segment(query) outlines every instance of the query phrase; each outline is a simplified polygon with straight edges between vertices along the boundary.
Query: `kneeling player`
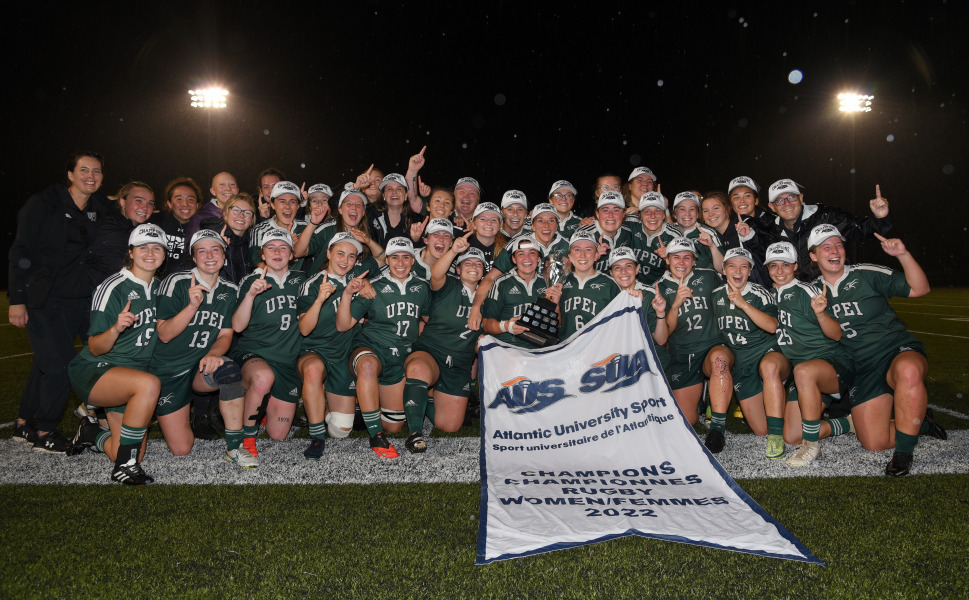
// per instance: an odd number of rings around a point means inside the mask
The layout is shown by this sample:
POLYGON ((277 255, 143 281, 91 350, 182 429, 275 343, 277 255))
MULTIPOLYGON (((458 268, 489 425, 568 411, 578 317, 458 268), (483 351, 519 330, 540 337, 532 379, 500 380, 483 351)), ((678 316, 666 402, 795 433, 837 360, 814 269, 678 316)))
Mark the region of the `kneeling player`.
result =
POLYGON ((357 396, 361 412, 369 433, 371 449, 381 458, 395 458, 399 455, 384 434, 384 428, 391 433, 400 431, 404 426, 403 393, 405 381, 404 362, 419 334, 419 328, 428 313, 431 293, 429 284, 411 273, 415 255, 412 242, 408 238, 398 237, 389 240, 386 247, 387 270, 371 282, 375 292, 375 298, 367 298, 358 293, 365 285, 361 277, 355 278, 348 283, 337 311, 336 326, 338 331, 348 331, 364 318, 368 319, 354 336, 349 362, 353 374, 356 378, 357 396))
POLYGON ((158 285, 153 273, 164 263, 167 246, 165 233, 156 225, 142 224, 130 233, 125 267, 98 286, 93 295, 88 343, 70 363, 68 373, 73 390, 86 404, 107 409, 108 431, 101 431, 96 420, 84 417, 75 437, 71 453, 94 446, 116 462, 111 475, 112 480, 128 485, 144 485, 155 481, 141 467, 145 446, 145 435, 156 405, 160 388, 159 379, 147 371, 155 340, 156 308, 158 285))
POLYGON ((404 409, 410 434, 405 445, 410 452, 424 452, 427 446, 421 432, 426 412, 437 428, 451 432, 457 431, 463 424, 470 391, 472 368, 475 358, 477 333, 467 328, 467 319, 476 288, 484 272, 485 256, 478 248, 470 248, 467 235, 455 240, 452 246, 431 268, 432 301, 428 322, 414 347, 414 351, 405 362, 406 381, 404 391, 404 409), (453 262, 458 277, 449 276, 448 271, 453 262), (428 390, 433 387, 433 400, 428 403, 428 390))
POLYGON ((328 423, 330 435, 336 438, 346 438, 352 429, 356 401, 353 381, 347 369, 350 347, 356 328, 341 332, 336 329, 336 313, 363 245, 347 232, 335 233, 329 242, 324 270, 304 283, 298 302, 299 328, 303 336, 297 368, 303 381, 302 394, 310 431, 311 444, 304 452, 306 460, 319 460, 323 453, 328 423))
POLYGON ((259 463, 245 451, 241 451, 244 395, 241 372, 237 364, 226 356, 232 343, 233 333, 230 322, 238 294, 238 286, 218 276, 225 262, 226 241, 216 231, 204 229, 194 234, 190 242, 190 252, 196 268, 171 274, 161 283, 158 306, 158 337, 162 343, 156 345, 149 370, 161 379, 161 390, 156 415, 167 445, 174 455, 182 456, 190 453, 195 440, 189 420, 193 391, 205 393, 219 391, 220 409, 226 428, 226 460, 245 468, 253 468, 259 463))
MULTIPOLYGON (((783 436, 785 401, 784 382, 790 374, 790 364, 783 354, 776 350, 777 306, 768 289, 748 281, 754 261, 749 251, 734 247, 726 252, 723 263, 726 285, 714 290, 713 307, 722 340, 731 350, 735 358, 732 373, 735 390, 746 421, 757 436, 769 435, 766 456, 771 459, 779 459, 786 453, 783 436)), ((711 429, 716 429, 723 433, 729 397, 726 404, 721 401, 712 405, 711 429)))

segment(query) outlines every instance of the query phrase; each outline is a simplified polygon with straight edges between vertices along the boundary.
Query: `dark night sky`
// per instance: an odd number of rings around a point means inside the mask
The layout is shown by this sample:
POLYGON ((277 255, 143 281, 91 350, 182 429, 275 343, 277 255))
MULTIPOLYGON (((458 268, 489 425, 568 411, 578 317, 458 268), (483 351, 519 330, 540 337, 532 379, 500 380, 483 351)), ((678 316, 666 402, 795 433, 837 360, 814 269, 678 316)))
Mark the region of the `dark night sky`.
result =
MULTIPOLYGON (((878 182, 892 205, 896 233, 913 249, 935 285, 969 284, 969 209, 967 84, 969 3, 933 0, 925 2, 817 3, 726 4, 712 10, 698 3, 576 2, 540 9, 529 3, 490 2, 470 8, 453 2, 403 3, 359 2, 312 8, 288 2, 83 3, 61 11, 28 5, 5 12, 7 90, 16 107, 5 113, 4 201, 11 214, 33 193, 64 178, 63 160, 75 149, 92 149, 106 156, 105 192, 112 193, 130 178, 148 181, 159 193, 172 176, 190 175, 206 188, 215 171, 230 170, 251 193, 259 169, 275 165, 296 182, 342 184, 374 162, 386 172, 406 169, 406 159, 427 143, 425 181, 450 185, 460 176, 473 175, 485 186, 485 199, 497 200, 506 188, 524 189, 534 206, 557 178, 569 179, 580 188, 579 203, 589 200, 596 175, 609 171, 625 176, 638 164, 653 168, 668 198, 682 190, 724 188, 732 176, 750 175, 764 187, 785 176, 804 184, 806 199, 864 212, 878 182), (211 114, 189 108, 188 89, 212 81, 230 89, 228 110, 211 114), (835 95, 847 87, 876 95, 873 112, 850 119, 837 112, 835 95), (787 82, 792 69, 804 72, 801 84, 787 82)), ((5 253, 14 232, 12 216, 1 231, 5 253)))

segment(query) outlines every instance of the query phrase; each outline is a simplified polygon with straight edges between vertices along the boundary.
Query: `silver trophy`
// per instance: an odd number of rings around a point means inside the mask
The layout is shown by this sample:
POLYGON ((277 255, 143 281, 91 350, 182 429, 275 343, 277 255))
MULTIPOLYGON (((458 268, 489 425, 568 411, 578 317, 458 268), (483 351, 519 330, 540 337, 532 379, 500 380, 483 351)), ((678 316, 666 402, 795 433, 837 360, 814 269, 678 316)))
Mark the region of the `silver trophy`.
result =
MULTIPOLYGON (((527 306, 518 322, 521 326, 526 327, 526 331, 516 336, 538 347, 544 347, 559 343, 560 339, 558 335, 559 321, 555 303, 546 296, 527 306)), ((544 273, 547 289, 563 281, 567 276, 570 270, 570 266, 563 251, 557 249, 544 260, 544 273)))

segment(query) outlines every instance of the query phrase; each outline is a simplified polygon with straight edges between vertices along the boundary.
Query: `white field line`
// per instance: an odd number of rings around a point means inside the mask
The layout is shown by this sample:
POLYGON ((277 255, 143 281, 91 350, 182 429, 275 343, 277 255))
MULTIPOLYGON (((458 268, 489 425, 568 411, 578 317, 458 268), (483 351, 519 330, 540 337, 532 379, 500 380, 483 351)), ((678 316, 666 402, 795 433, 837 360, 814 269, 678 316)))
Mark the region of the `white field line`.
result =
POLYGON ((964 414, 954 410, 934 405, 929 405, 929 407, 933 409, 933 411, 942 413, 964 420, 969 420, 969 415, 964 414))
POLYGON ((946 334, 909 330, 910 333, 925 335, 938 336, 959 339, 969 340, 969 337, 965 336, 959 336, 946 334))

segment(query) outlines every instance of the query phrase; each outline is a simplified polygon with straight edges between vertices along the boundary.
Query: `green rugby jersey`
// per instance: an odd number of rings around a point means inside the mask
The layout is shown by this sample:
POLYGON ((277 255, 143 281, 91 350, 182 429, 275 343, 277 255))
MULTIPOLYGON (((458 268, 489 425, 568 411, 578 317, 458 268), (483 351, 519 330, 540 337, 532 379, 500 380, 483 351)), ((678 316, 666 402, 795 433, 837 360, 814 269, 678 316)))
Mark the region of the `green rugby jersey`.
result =
MULTIPOLYGON (((524 312, 525 307, 533 303, 539 298, 544 296, 546 291, 546 284, 544 278, 537 274, 531 281, 527 283, 518 276, 517 271, 512 271, 496 279, 489 293, 482 306, 482 317, 505 321, 516 316, 520 317, 524 312)), ((510 333, 502 333, 494 337, 509 344, 520 347, 530 348, 534 346, 510 333)))
MULTIPOLYGON (((159 342, 155 347, 150 364, 153 373, 179 372, 198 363, 208 352, 222 330, 232 328, 231 321, 238 297, 238 286, 220 277, 213 288, 208 291, 185 330, 167 343, 159 342)), ((189 304, 188 292, 193 274, 197 283, 205 285, 196 269, 174 273, 165 278, 159 287, 157 319, 165 320, 173 318, 189 304)))
POLYGON ((96 288, 92 300, 88 337, 94 337, 113 327, 127 304, 131 302, 128 311, 136 316, 136 321, 122 332, 111 349, 107 353, 97 356, 92 355, 86 343, 78 355, 81 359, 94 363, 105 362, 117 366, 146 370, 156 343, 156 320, 158 280, 154 278, 147 283, 137 278, 126 268, 109 277, 96 288))
MULTIPOLYGON (((353 337, 358 325, 344 332, 336 331, 336 315, 343 293, 351 276, 341 277, 332 273, 325 273, 326 278, 334 285, 335 291, 325 300, 320 308, 316 327, 306 336, 302 338, 300 345, 301 350, 311 350, 324 349, 331 354, 336 354, 342 352, 349 352, 353 337)), ((301 315, 309 311, 318 296, 320 286, 323 282, 324 272, 320 272, 305 281, 300 290, 300 294, 297 300, 297 313, 301 315)))
MULTIPOLYGON (((908 297, 911 291, 903 273, 889 268, 871 264, 859 264, 845 267, 844 275, 833 285, 827 287, 828 306, 826 312, 840 323, 843 333, 840 342, 850 353, 854 360, 862 364, 883 354, 887 348, 904 346, 917 340, 887 301, 891 296, 908 297)), ((822 285, 819 278, 814 285, 822 285)))
POLYGON ((582 328, 610 303, 620 291, 618 285, 610 276, 598 272, 580 282, 575 273, 570 273, 562 283, 563 287, 562 295, 559 303, 562 325, 560 335, 561 339, 566 339, 582 328))
MULTIPOLYGON (((607 237, 600 228, 597 221, 591 225, 584 227, 579 227, 577 231, 583 231, 588 233, 594 237, 597 241, 601 240, 606 242, 609 246, 610 250, 617 247, 632 247, 632 231, 625 225, 620 226, 612 238, 607 237)), ((604 273, 609 273, 608 261, 609 251, 597 260, 595 264, 597 270, 604 273)))
POLYGON ((660 242, 662 235, 662 230, 651 237, 640 224, 639 229, 633 229, 630 247, 636 255, 639 272, 637 279, 647 285, 651 285, 660 279, 666 270, 666 261, 654 252, 660 247, 660 242))
POLYGON ((432 292, 432 300, 429 313, 429 320, 420 336, 420 344, 453 355, 463 355, 469 360, 473 360, 479 331, 467 329, 467 320, 474 296, 474 290, 466 287, 457 277, 448 276, 440 289, 432 292))
POLYGON ((811 304, 811 299, 822 292, 810 284, 795 280, 782 287, 771 290, 777 306, 778 316, 778 328, 776 335, 779 348, 789 360, 797 362, 821 358, 836 358, 849 364, 853 362, 840 344, 826 336, 820 326, 811 304))
POLYGON ((370 281, 377 295, 374 299, 367 299, 357 294, 351 299, 351 316, 358 321, 365 317, 367 320, 357 332, 352 343, 356 347, 365 346, 384 349, 395 348, 405 350, 404 355, 409 353, 419 334, 419 324, 424 316, 429 313, 431 298, 430 284, 411 273, 403 283, 386 274, 370 281))
MULTIPOLYGON (((252 352, 269 361, 294 365, 298 357, 301 339, 298 327, 297 299, 305 277, 302 272, 289 270, 281 280, 268 273, 265 280, 272 286, 253 299, 251 316, 247 328, 240 336, 234 352, 237 355, 252 352)), ((256 280, 262 276, 262 269, 256 268, 254 272, 243 279, 240 285, 238 298, 240 302, 256 280)))
MULTIPOLYGON (((679 307, 677 315, 677 326, 670 336, 669 346, 672 353, 701 353, 720 343, 720 336, 713 311, 711 298, 714 290, 723 284, 718 273, 710 269, 694 268, 685 284, 693 290, 693 297, 688 299, 679 307)), ((667 308, 671 307, 679 287, 679 281, 667 271, 659 281, 659 288, 667 302, 667 308)))
POLYGON ((684 237, 693 241, 696 249, 699 255, 696 264, 697 268, 714 269, 711 248, 698 241, 701 233, 706 232, 710 234, 714 243, 722 254, 724 250, 717 231, 712 228, 699 224, 695 224, 693 228, 685 232, 681 231, 678 225, 667 222, 662 233, 663 244, 667 244, 673 239, 677 237, 684 237))
MULTIPOLYGON (((561 251, 563 256, 567 256, 569 251, 569 244, 567 239, 557 233, 547 246, 543 246, 537 239, 533 237, 541 249, 543 260, 549 256, 552 252, 561 251)), ((494 260, 493 267, 504 273, 509 273, 515 269, 510 253, 503 249, 494 260)), ((543 270, 545 266, 540 266, 539 271, 543 270)))
MULTIPOLYGON (((731 304, 728 296, 729 288, 726 284, 713 291, 713 308, 722 342, 734 352, 738 363, 743 363, 749 360, 759 360, 768 349, 777 344, 775 333, 770 333, 757 326, 743 310, 731 304)), ((741 294, 751 306, 773 317, 777 317, 777 306, 769 290, 755 283, 748 281, 741 294)))

